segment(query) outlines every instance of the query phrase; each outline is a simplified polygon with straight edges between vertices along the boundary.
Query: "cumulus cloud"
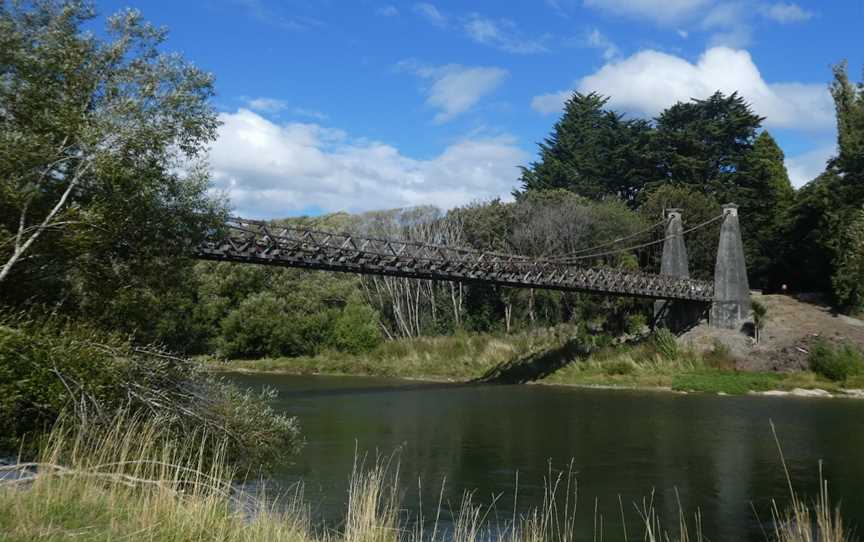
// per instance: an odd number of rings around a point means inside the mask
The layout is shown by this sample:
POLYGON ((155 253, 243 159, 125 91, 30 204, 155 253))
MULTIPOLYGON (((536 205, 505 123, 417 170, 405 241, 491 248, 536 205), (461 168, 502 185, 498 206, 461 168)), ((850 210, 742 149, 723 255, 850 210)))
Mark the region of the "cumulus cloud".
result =
POLYGON ((398 68, 410 71, 431 83, 427 90, 426 104, 439 110, 434 119, 435 123, 440 124, 445 123, 468 111, 478 103, 480 99, 494 91, 508 77, 508 71, 500 68, 492 67, 468 67, 455 64, 435 67, 421 66, 412 60, 399 63, 398 68))
MULTIPOLYGON (((679 101, 688 101, 693 98, 706 98, 718 90, 728 94, 737 91, 750 103, 757 114, 766 117, 765 125, 774 128, 787 128, 809 130, 825 130, 833 127, 833 103, 824 84, 780 83, 768 83, 763 78, 748 52, 721 47, 708 49, 695 64, 676 56, 652 50, 643 51, 620 61, 608 63, 596 72, 576 82, 575 89, 581 92, 596 92, 610 97, 610 107, 642 116, 654 116, 667 107, 679 101)), ((536 96, 531 103, 534 109, 545 114, 559 111, 572 90, 536 96)))
POLYGON ((543 44, 546 38, 536 39, 527 39, 522 36, 515 22, 507 19, 491 19, 475 13, 468 16, 463 25, 467 35, 475 42, 492 46, 507 52, 521 54, 529 54, 545 52, 549 49, 543 44))
POLYGON ((836 154, 836 145, 832 143, 830 144, 824 144, 810 151, 794 156, 786 158, 785 162, 790 180, 795 187, 799 188, 805 184, 813 180, 825 170, 827 161, 836 154))
POLYGON ((418 3, 414 5, 414 10, 428 21, 437 26, 445 26, 447 22, 447 18, 438 10, 436 6, 430 3, 424 3, 418 3))
POLYGON ((344 210, 352 212, 427 204, 448 208, 468 203, 479 198, 508 197, 518 178, 518 166, 528 158, 510 138, 467 139, 452 144, 436 157, 424 160, 407 157, 394 147, 383 143, 352 139, 342 131, 304 123, 277 124, 247 109, 240 109, 236 113, 221 113, 218 139, 211 148, 210 159, 216 189, 228 194, 238 215, 261 218, 293 215, 313 207, 326 212, 344 210))
POLYGON ((804 21, 813 17, 813 13, 800 7, 796 4, 792 3, 779 2, 765 7, 762 12, 766 17, 782 24, 785 24, 804 21))

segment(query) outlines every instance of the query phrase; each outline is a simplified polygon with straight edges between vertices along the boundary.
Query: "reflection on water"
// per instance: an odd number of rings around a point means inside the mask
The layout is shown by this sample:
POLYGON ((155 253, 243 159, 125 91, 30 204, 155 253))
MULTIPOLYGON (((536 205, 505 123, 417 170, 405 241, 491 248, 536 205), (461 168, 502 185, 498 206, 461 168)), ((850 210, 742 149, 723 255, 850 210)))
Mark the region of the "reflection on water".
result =
MULTIPOLYGON (((355 450, 388 454, 398 449, 405 508, 418 508, 418 478, 422 480, 424 509, 427 518, 437 504, 441 481, 446 478, 443 501, 456 507, 464 490, 475 490, 475 500, 490 502, 493 495, 502 495, 495 507, 500 518, 512 514, 514 481, 519 477, 518 512, 542 503, 544 477, 551 471, 566 470, 571 461, 578 474, 582 532, 592 532, 595 497, 607 525, 620 526, 619 494, 626 506, 652 493, 664 523, 671 526, 677 518, 676 488, 687 514, 702 511, 704 531, 712 540, 764 540, 759 524, 751 508, 751 502, 764 522, 770 519, 769 499, 786 497, 785 481, 768 423, 774 421, 796 486, 809 497, 817 495, 818 461, 822 459, 833 500, 841 501, 846 523, 864 526, 864 409, 864 401, 720 396, 577 389, 550 386, 423 384, 378 378, 263 375, 231 375, 240 386, 256 388, 267 385, 280 392, 276 407, 299 418, 307 445, 296 463, 276 471, 274 482, 287 484, 302 479, 316 515, 332 526, 341 520, 355 450)), ((635 511, 627 518, 635 528, 635 511)))

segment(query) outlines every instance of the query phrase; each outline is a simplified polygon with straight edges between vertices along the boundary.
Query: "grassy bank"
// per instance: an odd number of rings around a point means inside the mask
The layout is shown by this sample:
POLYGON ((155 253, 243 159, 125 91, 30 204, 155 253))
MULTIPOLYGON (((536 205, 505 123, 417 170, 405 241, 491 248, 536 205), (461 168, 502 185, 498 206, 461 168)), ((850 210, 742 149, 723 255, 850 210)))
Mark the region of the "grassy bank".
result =
MULTIPOLYGON (((225 444, 219 441, 197 441, 199 449, 180 442, 156 445, 159 423, 119 421, 113 429, 95 436, 84 430, 54 430, 37 463, 0 469, 0 539, 11 542, 39 540, 127 541, 176 542, 211 540, 249 542, 481 542, 567 542, 586 535, 603 540, 603 518, 589 525, 575 521, 577 508, 583 506, 572 472, 547 481, 545 504, 500 522, 493 509, 475 504, 469 492, 453 510, 440 509, 433 526, 424 530, 414 514, 401 508, 398 498, 398 467, 390 460, 369 465, 358 463, 351 477, 343 521, 337 529, 320 530, 310 520, 311 503, 304 500, 301 489, 276 503, 261 495, 246 495, 232 483, 236 474, 221 461, 210 462, 204 470, 200 457, 224 455, 225 444)), ((834 542, 848 539, 839 515, 830 505, 825 484, 812 506, 795 495, 790 479, 788 499, 774 504, 772 540, 834 542), (815 539, 810 525, 819 525, 815 539)), ((662 540, 697 541, 708 540, 711 534, 702 532, 700 515, 685 518, 679 503, 679 517, 661 519, 649 499, 633 506, 629 502, 621 504, 621 518, 609 518, 604 530, 618 540, 625 515, 639 526, 638 532, 625 532, 624 540, 658 541, 662 540)))
POLYGON ((218 370, 232 370, 294 374, 360 375, 460 381, 483 380, 506 382, 533 382, 564 385, 625 387, 630 388, 658 388, 686 391, 737 394, 775 390, 818 389, 835 392, 845 388, 864 388, 864 376, 855 373, 833 380, 809 371, 790 373, 768 373, 735 371, 735 359, 720 344, 703 353, 677 345, 667 337, 658 336, 635 344, 602 345, 604 340, 587 337, 575 340, 576 330, 568 325, 555 328, 508 335, 473 334, 387 341, 368 353, 356 355, 328 351, 313 357, 271 358, 248 360, 210 361, 210 365, 218 370))

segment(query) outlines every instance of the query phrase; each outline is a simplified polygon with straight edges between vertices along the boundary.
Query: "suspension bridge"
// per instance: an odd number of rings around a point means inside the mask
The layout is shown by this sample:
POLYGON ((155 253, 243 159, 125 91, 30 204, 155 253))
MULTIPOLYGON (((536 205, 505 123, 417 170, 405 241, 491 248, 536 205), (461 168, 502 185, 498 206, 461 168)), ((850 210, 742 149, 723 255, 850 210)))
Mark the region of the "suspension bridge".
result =
POLYGON ((195 257, 201 259, 421 279, 579 292, 660 300, 657 311, 671 315, 701 307, 711 307, 712 322, 722 327, 734 327, 749 314, 750 300, 736 205, 725 205, 722 214, 685 230, 680 210, 670 209, 665 220, 658 224, 661 233, 649 241, 637 242, 640 236, 653 235, 657 227, 561 256, 539 257, 484 251, 405 240, 378 238, 300 228, 275 226, 266 222, 232 218, 227 221, 223 234, 204 242, 196 250, 195 257), (690 278, 685 236, 722 221, 718 245, 714 282, 690 278), (653 250, 661 255, 657 272, 610 266, 610 262, 622 254, 644 253, 653 250))

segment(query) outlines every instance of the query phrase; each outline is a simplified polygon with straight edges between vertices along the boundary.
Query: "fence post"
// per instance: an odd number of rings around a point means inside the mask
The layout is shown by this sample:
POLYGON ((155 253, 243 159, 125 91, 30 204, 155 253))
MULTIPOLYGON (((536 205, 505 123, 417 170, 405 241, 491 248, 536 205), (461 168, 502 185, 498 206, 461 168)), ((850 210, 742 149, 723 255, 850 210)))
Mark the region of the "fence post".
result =
POLYGON ((721 227, 715 268, 714 287, 714 298, 711 309, 710 322, 712 327, 732 329, 739 329, 750 318, 751 302, 742 237, 740 229, 737 205, 731 203, 723 206, 724 219, 721 227))

